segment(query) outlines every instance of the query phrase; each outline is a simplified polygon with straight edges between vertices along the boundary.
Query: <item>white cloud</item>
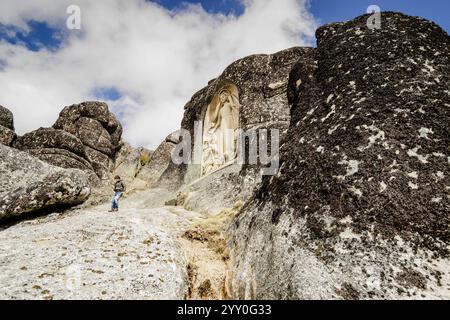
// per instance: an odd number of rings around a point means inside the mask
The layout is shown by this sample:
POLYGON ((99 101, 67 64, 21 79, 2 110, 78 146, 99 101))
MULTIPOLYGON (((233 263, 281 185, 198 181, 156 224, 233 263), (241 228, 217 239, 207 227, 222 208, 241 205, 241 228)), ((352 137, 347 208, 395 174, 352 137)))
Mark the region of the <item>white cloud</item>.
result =
POLYGON ((206 85, 209 80, 219 75, 225 67, 235 60, 254 53, 271 53, 293 46, 309 45, 315 28, 314 18, 306 11, 306 0, 243 0, 245 11, 240 17, 206 13, 199 5, 189 5, 180 10, 171 12, 154 3, 141 0, 77 0, 42 0, 38 1, 2 0, 0 7, 0 23, 15 25, 26 30, 26 21, 33 20, 44 21, 64 29, 67 6, 75 2, 82 8, 82 33, 66 31, 68 35, 61 48, 54 53, 43 49, 34 53, 21 46, 0 42, 0 59, 7 64, 0 73, 0 103, 14 112, 17 131, 21 134, 43 126, 52 126, 63 106, 95 98, 89 95, 95 87, 116 87, 123 95, 121 100, 108 103, 115 113, 120 113, 124 127, 124 138, 134 145, 142 145, 155 148, 166 135, 179 128, 184 105, 194 93, 206 85))

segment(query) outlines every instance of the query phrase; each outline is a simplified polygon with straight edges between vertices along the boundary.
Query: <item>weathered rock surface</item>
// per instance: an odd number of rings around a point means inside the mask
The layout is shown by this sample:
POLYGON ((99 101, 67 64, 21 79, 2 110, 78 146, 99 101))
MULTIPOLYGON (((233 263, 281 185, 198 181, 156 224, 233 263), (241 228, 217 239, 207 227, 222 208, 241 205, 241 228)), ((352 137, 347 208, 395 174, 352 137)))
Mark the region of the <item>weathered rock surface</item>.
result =
POLYGON ((10 110, 0 105, 0 125, 4 127, 9 129, 14 130, 13 114, 12 113, 10 110))
MULTIPOLYGON (((382 29, 370 31, 366 25, 367 15, 346 23, 332 24, 318 29, 318 48, 293 48, 271 55, 254 55, 235 62, 194 96, 186 106, 181 128, 194 133, 194 122, 203 120, 209 104, 224 85, 235 85, 239 93, 239 127, 244 130, 264 128, 281 130, 283 141, 281 149, 281 167, 277 175, 260 178, 260 166, 230 165, 201 178, 198 163, 189 166, 173 164, 170 156, 179 140, 177 134, 170 135, 154 153, 121 142, 121 125, 104 103, 88 102, 64 108, 53 128, 41 128, 18 139, 2 136, 2 127, 13 133, 12 114, 0 107, 0 139, 57 166, 81 169, 105 181, 88 207, 18 224, 0 232, 0 298, 29 299, 177 299, 185 298, 292 299, 450 298, 450 135, 450 37, 436 25, 424 20, 393 13, 382 13, 382 29), (111 197, 111 174, 120 175, 132 191, 158 186, 123 198, 119 214, 106 213, 109 204, 98 207, 90 206, 111 197), (224 226, 236 215, 230 227, 229 253, 225 247, 224 226), (161 208, 166 202, 183 206, 161 208), (242 211, 240 204, 249 199, 242 211)), ((0 172, 2 179, 0 198, 0 219, 83 202, 89 195, 88 178, 79 170, 57 168, 19 151, 0 145, 0 172)), ((200 150, 194 144, 193 157, 200 150)))
MULTIPOLYGON (((150 186, 154 186, 159 180, 162 176, 165 171, 173 164, 171 156, 173 151, 175 147, 178 142, 177 132, 176 132, 169 135, 151 155, 147 164, 142 167, 139 171, 136 177, 141 180, 145 181, 150 186)), ((168 187, 171 183, 171 180, 168 184, 168 187)), ((167 173, 168 175, 171 173, 167 173)))
POLYGON ((123 142, 119 152, 116 157, 115 166, 113 172, 113 176, 117 175, 120 176, 127 186, 127 192, 134 192, 138 190, 142 190, 148 188, 149 184, 148 182, 140 177, 138 177, 143 168, 149 164, 153 152, 145 148, 140 147, 136 148, 131 147, 127 142, 123 142))
POLYGON ((370 31, 366 26, 367 15, 349 22, 328 25, 318 29, 317 65, 301 59, 291 73, 288 95, 292 104, 290 127, 281 150, 281 168, 276 176, 264 178, 261 187, 232 225, 231 253, 234 267, 232 290, 234 298, 279 298, 286 299, 309 298, 450 298, 450 266, 449 256, 450 234, 450 147, 450 38, 440 27, 425 20, 394 13, 382 13, 382 29, 370 31))
POLYGON ((23 150, 36 150, 40 148, 44 149, 48 148, 52 149, 53 148, 58 149, 65 150, 78 156, 85 158, 86 154, 82 142, 75 136, 67 132, 62 130, 58 130, 51 128, 41 128, 26 134, 20 137, 16 143, 16 148, 23 150))
POLYGON ((58 167, 78 169, 85 171, 89 176, 91 181, 95 181, 98 179, 91 164, 87 159, 85 148, 81 141, 75 136, 65 131, 51 128, 40 128, 17 138, 14 147, 20 150, 27 152, 43 161, 47 162, 58 167))
POLYGON ((15 144, 16 148, 29 152, 42 160, 64 168, 76 168, 85 171, 94 185, 98 185, 100 180, 110 180, 117 151, 120 147, 122 128, 115 116, 108 110, 108 106, 104 103, 98 102, 85 102, 81 104, 69 106, 63 109, 56 122, 52 128, 41 128, 18 138, 15 144))
POLYGON ((72 211, 61 215, 56 214, 39 220, 23 222, 0 232, 0 299, 183 299, 188 293, 187 259, 181 245, 177 240, 200 215, 179 208, 135 209, 136 201, 123 201, 120 213, 111 214, 107 212, 107 206, 72 211))
POLYGON ((227 67, 223 73, 194 95, 190 101, 186 104, 184 117, 182 121, 182 129, 193 130, 195 121, 202 121, 208 104, 213 96, 224 84, 231 83, 237 86, 239 90, 239 98, 241 106, 240 115, 240 129, 247 130, 253 128, 269 128, 274 127, 280 129, 287 128, 290 120, 289 108, 286 95, 289 73, 293 66, 300 58, 313 52, 312 48, 296 48, 287 49, 271 55, 252 55, 239 60, 227 67))
POLYGON ((7 146, 11 146, 16 138, 16 135, 14 131, 0 125, 0 144, 6 145, 7 146))
POLYGON ((90 192, 90 188, 88 180, 85 174, 81 170, 68 169, 64 169, 50 165, 24 152, 1 145, 0 146, 0 174, 1 178, 0 207, 0 220, 29 216, 30 214, 56 208, 63 208, 79 204, 85 201, 89 196, 90 192))
POLYGON ((14 130, 13 115, 11 111, 4 107, 0 105, 0 144, 5 144, 3 145, 11 146, 13 143, 16 137, 14 130))
POLYGON ((110 112, 106 103, 92 101, 65 107, 62 111, 58 119, 53 127, 59 129, 67 131, 77 136, 87 145, 104 153, 114 153, 120 141, 122 132, 122 126, 113 114, 110 112), (89 130, 96 134, 87 135, 89 130))
POLYGON ((181 202, 178 198, 177 205, 180 205, 189 210, 197 211, 206 214, 216 215, 225 208, 233 208, 237 202, 244 202, 252 196, 256 185, 260 182, 261 178, 257 173, 252 173, 240 174, 241 166, 229 166, 223 169, 213 173, 188 185, 185 185, 178 190, 178 193, 182 195, 184 199, 181 202))
POLYGON ((58 119, 52 128, 66 131, 79 138, 84 146, 85 152, 87 159, 92 165, 97 176, 101 179, 107 179, 111 177, 115 156, 120 146, 120 142, 122 131, 122 126, 113 113, 110 112, 106 103, 98 102, 86 102, 79 104, 66 107, 61 111, 58 119))
MULTIPOLYGON (((195 123, 203 123, 208 106, 215 95, 226 85, 232 85, 237 87, 239 98, 239 128, 245 131, 260 129, 278 129, 282 138, 288 128, 290 119, 290 112, 286 94, 288 83, 289 72, 298 60, 303 57, 308 59, 313 56, 314 49, 295 47, 270 55, 254 55, 238 60, 225 69, 223 73, 194 95, 186 105, 181 128, 190 132, 192 145, 192 165, 177 165, 171 162, 159 181, 159 185, 176 189, 185 184, 189 184, 201 178, 201 189, 217 191, 208 193, 213 196, 212 203, 221 199, 228 199, 227 203, 234 203, 250 194, 253 188, 260 180, 259 165, 250 167, 245 165, 236 171, 225 173, 226 179, 218 181, 217 177, 201 177, 202 141, 197 141, 195 134, 195 123), (210 182, 212 187, 203 187, 210 182), (238 190, 245 190, 244 194, 238 190)), ((204 203, 207 198, 198 193, 190 198, 193 203, 204 203)))

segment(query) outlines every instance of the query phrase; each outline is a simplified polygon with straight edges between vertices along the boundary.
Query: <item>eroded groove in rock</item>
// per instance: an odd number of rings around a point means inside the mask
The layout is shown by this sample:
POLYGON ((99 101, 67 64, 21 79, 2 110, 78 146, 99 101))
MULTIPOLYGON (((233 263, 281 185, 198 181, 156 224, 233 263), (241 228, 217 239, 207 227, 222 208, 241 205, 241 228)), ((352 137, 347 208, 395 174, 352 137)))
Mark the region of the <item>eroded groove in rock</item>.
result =
POLYGON ((244 202, 238 202, 233 209, 224 209, 218 214, 213 216, 205 217, 191 225, 189 229, 185 231, 179 240, 181 243, 188 258, 188 264, 187 269, 189 289, 186 298, 189 300, 210 300, 215 299, 226 300, 231 298, 230 283, 230 259, 226 243, 228 236, 227 229, 234 216, 240 212, 244 202))

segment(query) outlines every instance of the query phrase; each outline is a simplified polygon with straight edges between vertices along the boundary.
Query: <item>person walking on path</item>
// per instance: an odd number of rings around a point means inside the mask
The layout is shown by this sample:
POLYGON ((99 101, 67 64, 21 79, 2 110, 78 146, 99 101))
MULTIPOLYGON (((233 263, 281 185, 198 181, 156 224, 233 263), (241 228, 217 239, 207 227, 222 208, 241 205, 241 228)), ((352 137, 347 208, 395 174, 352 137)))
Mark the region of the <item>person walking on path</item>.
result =
POLYGON ((114 181, 115 179, 114 188, 114 196, 112 200, 112 207, 110 211, 108 212, 115 212, 119 211, 119 201, 125 191, 126 188, 125 185, 121 179, 120 176, 115 176, 114 181))

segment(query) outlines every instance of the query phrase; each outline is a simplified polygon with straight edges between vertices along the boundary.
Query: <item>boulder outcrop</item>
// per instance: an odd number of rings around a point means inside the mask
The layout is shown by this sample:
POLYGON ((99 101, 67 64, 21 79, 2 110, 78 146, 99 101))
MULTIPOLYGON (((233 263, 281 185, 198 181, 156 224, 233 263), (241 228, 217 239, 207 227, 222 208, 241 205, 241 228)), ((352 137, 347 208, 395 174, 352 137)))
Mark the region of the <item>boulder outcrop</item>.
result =
POLYGON ((44 161, 65 168, 75 168, 83 170, 89 175, 91 182, 98 184, 99 180, 105 180, 111 177, 111 173, 114 168, 116 154, 120 148, 122 129, 121 125, 114 115, 108 110, 108 106, 104 103, 98 102, 85 102, 80 104, 69 106, 63 109, 56 122, 52 128, 41 128, 18 138, 15 144, 16 148, 30 153, 44 161))
POLYGON ((53 128, 66 131, 79 138, 84 146, 85 152, 87 159, 92 165, 97 176, 102 179, 109 178, 114 164, 115 155, 120 147, 120 143, 122 132, 122 126, 113 113, 110 112, 106 103, 100 102, 85 102, 80 104, 65 107, 61 112, 53 128))
POLYGON ((174 176, 172 171, 167 169, 173 165, 172 160, 172 153, 178 143, 178 132, 174 132, 167 137, 158 147, 155 151, 151 151, 145 148, 133 148, 128 143, 123 142, 119 152, 117 153, 115 167, 113 171, 113 175, 119 175, 127 184, 127 189, 130 191, 162 186, 169 190, 174 190, 180 186, 177 184, 172 185, 172 181, 177 181, 178 176, 174 176), (163 178, 163 174, 167 171, 166 175, 163 178))
POLYGON ((82 203, 89 197, 90 191, 90 187, 87 176, 81 170, 71 169, 65 169, 53 166, 34 157, 29 154, 0 144, 0 174, 1 178, 0 207, 0 220, 19 218, 25 218, 34 213, 42 212, 48 210, 68 207, 82 203))
POLYGON ((11 111, 4 107, 0 105, 0 144, 5 144, 3 145, 11 146, 16 138, 16 133, 15 135, 14 128, 13 115, 11 111))
MULTIPOLYGON (((229 65, 218 78, 211 80, 207 86, 196 93, 186 105, 181 127, 185 131, 190 133, 192 148, 191 163, 178 165, 171 161, 159 181, 160 185, 176 189, 183 185, 189 185, 199 180, 200 184, 192 187, 196 190, 205 190, 205 193, 197 192, 190 197, 190 203, 221 203, 225 199, 232 205, 239 200, 245 200, 255 186, 260 180, 260 164, 234 163, 235 168, 227 168, 234 162, 227 160, 215 166, 219 169, 207 170, 205 175, 205 158, 207 141, 208 121, 214 117, 214 107, 219 115, 223 126, 232 126, 235 130, 237 120, 237 129, 244 133, 260 129, 278 129, 281 138, 285 135, 290 119, 290 113, 287 96, 288 79, 290 71, 300 58, 313 60, 314 49, 294 47, 269 55, 253 55, 239 60, 229 65), (223 110, 231 107, 231 112, 224 111, 229 115, 223 114, 223 110), (221 103, 225 103, 225 108, 221 107, 221 103)), ((213 145, 209 146, 214 150, 230 148, 226 145, 213 145)), ((218 153, 211 155, 217 159, 229 156, 218 153)), ((236 141, 235 150, 231 150, 237 153, 240 143, 236 141)), ((213 140, 219 138, 212 135, 213 140)), ((248 150, 248 140, 247 147, 242 147, 248 150)), ((225 154, 231 151, 225 150, 225 154)))
POLYGON ((85 148, 80 139, 73 135, 65 131, 51 128, 40 128, 36 130, 19 137, 16 141, 14 147, 20 150, 27 152, 43 161, 47 162, 58 167, 78 169, 85 171, 89 176, 91 181, 95 181, 98 179, 91 164, 87 159, 85 148))
POLYGON ((233 298, 254 298, 259 299, 338 298, 351 299, 366 298, 449 297, 450 293, 444 284, 449 282, 450 209, 449 181, 450 109, 450 38, 440 27, 426 20, 395 13, 382 13, 382 29, 369 29, 366 24, 368 16, 362 16, 350 22, 327 25, 317 31, 316 63, 300 60, 290 74, 288 97, 292 105, 290 127, 280 150, 281 166, 277 175, 264 178, 259 189, 232 224, 230 245, 234 268, 232 286, 233 298))
POLYGON ((299 59, 314 52, 312 48, 293 47, 270 55, 253 55, 241 59, 229 65, 218 78, 211 80, 207 86, 196 93, 186 105, 181 127, 193 133, 195 121, 202 122, 208 105, 216 93, 223 87, 229 85, 235 85, 238 90, 240 106, 240 129, 245 130, 260 128, 269 128, 274 127, 281 130, 289 126, 290 117, 286 94, 289 74, 290 70, 299 59))

